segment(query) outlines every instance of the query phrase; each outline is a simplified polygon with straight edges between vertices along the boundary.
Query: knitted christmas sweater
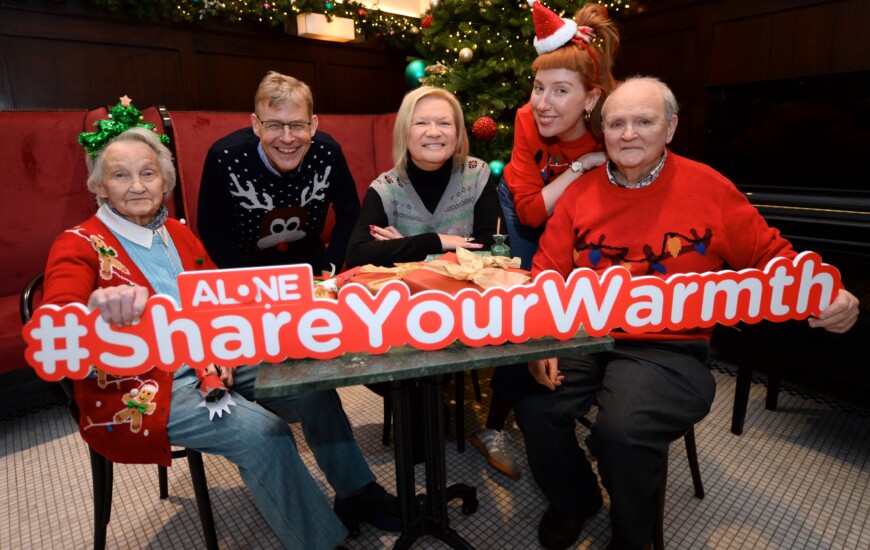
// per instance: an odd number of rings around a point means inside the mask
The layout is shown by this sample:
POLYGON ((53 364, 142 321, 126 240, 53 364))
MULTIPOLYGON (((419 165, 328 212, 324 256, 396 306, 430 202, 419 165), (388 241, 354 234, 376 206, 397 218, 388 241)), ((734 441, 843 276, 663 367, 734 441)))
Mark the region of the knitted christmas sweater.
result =
MULTIPOLYGON (((82 437, 97 452, 111 461, 121 463, 155 463, 167 466, 171 463, 171 451, 166 430, 170 407, 173 373, 154 369, 144 374, 118 377, 96 370, 86 379, 75 382, 75 400, 80 410, 79 427, 82 437)), ((94 289, 129 284, 148 287, 150 296, 154 293, 145 276, 131 260, 117 238, 96 215, 81 224, 62 233, 53 243, 46 266, 43 301, 47 304, 87 303, 94 289)), ((202 245, 186 227, 175 220, 167 219, 165 226, 179 254, 185 271, 216 269, 202 245)))
POLYGON ((258 149, 259 139, 250 128, 244 128, 220 139, 210 149, 205 160, 198 203, 198 233, 213 259, 221 268, 264 266, 297 263, 309 263, 317 274, 331 263, 340 268, 343 262, 349 236, 359 215, 359 200, 354 181, 340 147, 334 139, 324 132, 315 132, 310 148, 298 168, 284 175, 275 173, 262 159, 258 149), (330 204, 335 212, 335 224, 326 250, 321 238, 330 204))
POLYGON ((603 144, 597 141, 589 130, 576 140, 564 141, 554 137, 544 138, 539 135, 530 104, 526 104, 517 111, 514 129, 514 144, 511 154, 511 160, 504 170, 505 181, 513 195, 516 213, 522 223, 530 227, 540 227, 547 222, 548 216, 542 193, 543 187, 570 167, 570 164, 586 153, 603 150, 603 144))
MULTIPOLYGON (((628 189, 611 184, 604 169, 590 172, 568 187, 558 202, 542 236, 539 249, 533 260, 532 275, 545 270, 554 270, 566 277, 576 268, 590 268, 601 274, 610 266, 621 265, 629 269, 634 276, 649 275, 665 278, 677 273, 701 273, 729 269, 762 268, 774 257, 792 258, 796 255, 789 242, 780 236, 779 231, 770 227, 758 212, 730 181, 710 167, 669 153, 661 174, 651 185, 642 188, 628 189)), ((615 331, 611 335, 618 338, 651 339, 709 338, 713 328, 631 335, 615 331)))

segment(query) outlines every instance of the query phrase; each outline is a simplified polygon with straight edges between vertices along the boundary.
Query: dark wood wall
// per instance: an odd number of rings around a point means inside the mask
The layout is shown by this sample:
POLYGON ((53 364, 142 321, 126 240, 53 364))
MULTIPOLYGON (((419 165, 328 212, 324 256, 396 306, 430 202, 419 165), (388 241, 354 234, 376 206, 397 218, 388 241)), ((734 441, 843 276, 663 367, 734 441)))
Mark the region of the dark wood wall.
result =
MULTIPOLYGON (((255 86, 270 68, 299 77, 313 87, 318 113, 375 113, 395 111, 408 88, 404 81, 405 52, 395 51, 375 42, 334 44, 287 35, 282 29, 249 23, 213 25, 143 23, 96 11, 83 0, 58 2, 42 0, 9 0, 0 11, 0 108, 87 108, 112 102, 116 95, 129 94, 138 105, 164 104, 173 109, 250 110, 255 86)), ((658 75, 672 86, 683 109, 674 149, 696 158, 702 158, 708 86, 870 69, 870 35, 865 28, 870 18, 870 0, 650 0, 618 16, 622 29, 622 53, 616 70, 619 78, 638 73, 658 75)))
POLYGON ((617 68, 617 75, 622 78, 635 74, 647 74, 661 77, 674 91, 682 108, 673 147, 677 152, 696 159, 703 159, 706 127, 705 115, 709 104, 709 87, 721 85, 850 72, 870 69, 870 0, 652 0, 642 11, 634 10, 620 18, 622 33, 622 52, 617 68))
POLYGON ((269 69, 296 76, 312 87, 317 113, 380 113, 396 111, 407 88, 404 80, 405 54, 376 42, 336 44, 288 35, 282 29, 248 23, 212 25, 144 23, 96 11, 82 1, 51 2, 32 0, 7 2, 0 10, 0 109, 89 108, 114 103, 117 97, 127 93, 139 107, 162 104, 173 110, 252 110, 255 87, 269 69))

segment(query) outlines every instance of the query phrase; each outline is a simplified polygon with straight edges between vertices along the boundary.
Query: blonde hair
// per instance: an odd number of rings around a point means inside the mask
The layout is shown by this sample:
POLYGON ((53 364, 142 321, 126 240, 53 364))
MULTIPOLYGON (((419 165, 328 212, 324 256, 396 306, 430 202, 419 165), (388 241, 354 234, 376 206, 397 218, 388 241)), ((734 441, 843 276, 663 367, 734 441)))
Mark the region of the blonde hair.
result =
POLYGON ((461 107, 458 101, 452 93, 441 88, 426 86, 422 86, 406 94, 398 111, 393 133, 393 160, 397 170, 405 172, 408 159, 408 139, 410 132, 413 114, 418 102, 425 97, 432 97, 445 100, 449 103, 453 112, 453 121, 457 131, 456 147, 452 159, 454 167, 457 163, 464 162, 468 155, 469 149, 468 139, 461 107))
MULTIPOLYGON (((133 127, 123 132, 114 138, 93 158, 86 153, 86 162, 88 170, 87 189, 97 196, 97 186, 103 178, 103 164, 106 150, 113 144, 119 142, 140 142, 145 144, 155 152, 163 177, 165 188, 164 199, 168 198, 176 185, 176 172, 171 152, 160 140, 154 131, 140 127, 133 127)), ((105 198, 96 196, 97 204, 101 205, 107 202, 105 198)))
POLYGON ((269 71, 259 84, 255 95, 254 110, 262 101, 272 108, 280 108, 289 103, 303 103, 307 108, 309 118, 313 115, 313 97, 309 86, 296 78, 273 71, 269 71))
POLYGON ((601 123, 601 107, 605 99, 616 88, 616 82, 612 73, 615 57, 618 51, 620 38, 616 25, 609 17, 605 7, 595 3, 590 3, 583 6, 575 15, 574 20, 578 26, 588 26, 595 30, 596 35, 591 44, 583 45, 571 42, 553 51, 539 55, 532 64, 532 69, 536 74, 539 70, 558 69, 565 69, 577 72, 586 91, 598 88, 601 92, 601 96, 592 111, 592 116, 588 129, 599 138, 602 134, 601 123))

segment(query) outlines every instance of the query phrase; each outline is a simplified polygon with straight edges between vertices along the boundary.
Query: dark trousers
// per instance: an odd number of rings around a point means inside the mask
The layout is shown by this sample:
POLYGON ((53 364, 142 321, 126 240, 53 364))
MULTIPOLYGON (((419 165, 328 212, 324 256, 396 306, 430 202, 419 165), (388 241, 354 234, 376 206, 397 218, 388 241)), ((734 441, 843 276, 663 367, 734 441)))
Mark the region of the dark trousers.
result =
POLYGON ((575 435, 576 419, 587 414, 592 404, 597 404, 598 415, 585 444, 597 458, 599 474, 610 497, 614 544, 616 548, 639 549, 652 538, 655 514, 655 494, 667 447, 709 412, 715 393, 715 381, 705 363, 709 347, 705 340, 669 342, 629 342, 617 340, 614 351, 559 360, 559 369, 566 378, 556 390, 530 395, 515 403, 516 419, 525 437, 529 464, 534 477, 558 516, 566 519, 577 513, 591 496, 598 481, 575 435))

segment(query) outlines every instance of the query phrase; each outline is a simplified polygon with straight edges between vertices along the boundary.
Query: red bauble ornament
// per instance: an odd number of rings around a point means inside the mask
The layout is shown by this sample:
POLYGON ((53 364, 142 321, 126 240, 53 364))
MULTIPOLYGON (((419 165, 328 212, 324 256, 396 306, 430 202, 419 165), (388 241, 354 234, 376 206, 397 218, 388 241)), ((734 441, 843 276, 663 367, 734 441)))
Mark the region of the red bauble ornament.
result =
POLYGON ((489 117, 480 117, 473 123, 472 132, 475 137, 476 138, 481 141, 489 141, 495 137, 497 129, 495 121, 489 117))
POLYGON ((359 17, 361 18, 365 18, 367 14, 366 10, 364 9, 359 9, 358 12, 359 17))
POLYGON ((429 28, 431 25, 432 21, 432 17, 431 15, 427 15, 422 19, 421 23, 421 27, 424 28, 429 28))

